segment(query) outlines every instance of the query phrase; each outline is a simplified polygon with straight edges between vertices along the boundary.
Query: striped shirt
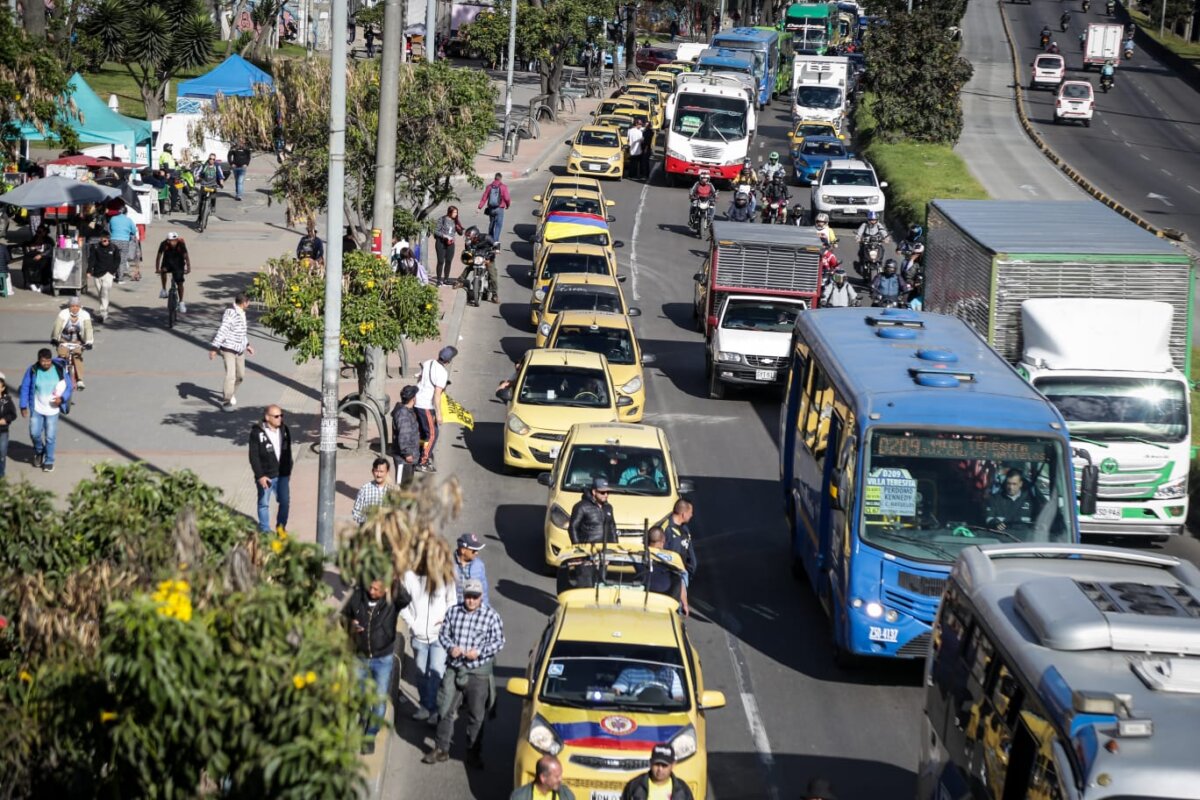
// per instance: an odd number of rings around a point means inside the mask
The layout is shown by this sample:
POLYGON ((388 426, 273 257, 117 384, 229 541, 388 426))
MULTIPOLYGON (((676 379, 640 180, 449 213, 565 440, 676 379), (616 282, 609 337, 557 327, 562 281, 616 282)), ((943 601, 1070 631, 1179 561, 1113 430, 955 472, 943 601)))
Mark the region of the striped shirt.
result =
POLYGON ((248 344, 247 325, 245 311, 235 304, 224 312, 221 324, 211 343, 212 348, 218 350, 228 350, 238 354, 244 352, 248 344))
POLYGON ((360 524, 365 521, 367 510, 372 507, 382 505, 384 498, 389 491, 396 487, 389 483, 378 485, 373 480, 362 486, 357 495, 352 512, 353 519, 360 524))

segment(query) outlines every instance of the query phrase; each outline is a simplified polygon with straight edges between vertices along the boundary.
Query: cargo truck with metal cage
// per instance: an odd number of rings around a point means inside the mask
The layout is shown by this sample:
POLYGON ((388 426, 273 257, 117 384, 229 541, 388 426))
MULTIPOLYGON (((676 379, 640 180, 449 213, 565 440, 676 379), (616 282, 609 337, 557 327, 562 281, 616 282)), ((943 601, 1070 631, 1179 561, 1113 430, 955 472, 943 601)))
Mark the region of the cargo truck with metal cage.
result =
POLYGON ((1189 464, 1191 453, 1189 366, 1192 323, 1193 265, 1185 252, 1093 201, 1059 202, 933 200, 928 209, 924 308, 961 317, 1061 410, 1073 442, 1091 452, 1101 470, 1096 512, 1080 516, 1084 535, 1163 537, 1182 533, 1187 516, 1189 464))

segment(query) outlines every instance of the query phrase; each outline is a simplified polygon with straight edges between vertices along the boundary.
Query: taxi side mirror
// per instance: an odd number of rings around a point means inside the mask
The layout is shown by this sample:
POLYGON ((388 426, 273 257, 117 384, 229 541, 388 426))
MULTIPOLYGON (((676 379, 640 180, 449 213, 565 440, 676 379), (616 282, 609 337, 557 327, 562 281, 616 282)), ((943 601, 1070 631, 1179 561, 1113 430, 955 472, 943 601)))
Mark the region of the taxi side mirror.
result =
POLYGON ((632 318, 641 316, 641 308, 631 307, 627 310, 627 315, 632 318))
POLYGON ((535 216, 539 217, 542 216, 542 209, 538 208, 534 208, 531 213, 535 216))
POLYGON ((624 395, 622 395, 617 398, 616 407, 621 408, 627 407, 633 405, 634 402, 632 398, 624 395))
POLYGON ((685 479, 678 480, 677 490, 680 495, 692 494, 695 490, 693 482, 685 479))
POLYGON ((616 205, 615 201, 611 200, 605 200, 605 206, 608 207, 613 207, 616 205))
MULTIPOLYGON (((509 693, 522 698, 528 698, 531 694, 531 685, 529 679, 513 677, 509 679, 506 685, 506 689, 509 693)), ((724 699, 722 696, 722 703, 724 699)))
POLYGON ((693 275, 693 281, 699 283, 703 283, 704 279, 703 273, 698 272, 693 275))
POLYGON ((513 397, 513 392, 511 388, 505 386, 505 388, 498 390, 495 394, 498 398, 507 403, 512 401, 513 397))
POLYGON ((541 203, 542 201, 542 196, 538 195, 531 198, 533 202, 537 203, 541 203))
POLYGON ((656 363, 656 356, 653 354, 643 353, 641 359, 641 364, 644 366, 648 366, 656 363))
POLYGON ((622 274, 617 276, 617 280, 619 283, 623 283, 627 281, 627 276, 622 274))
POLYGON ((571 140, 566 140, 565 139, 564 144, 569 145, 573 144, 571 140))
MULTIPOLYGON (((723 692, 715 690, 706 690, 701 693, 700 702, 700 706, 701 710, 707 710, 723 708, 726 704, 726 699, 723 692)), ((509 691, 512 691, 512 682, 519 679, 510 679, 509 684, 509 691)), ((525 681, 526 685, 529 682, 525 681)))
POLYGON ((539 472, 536 478, 537 482, 541 485, 549 487, 551 484, 551 472, 539 472))

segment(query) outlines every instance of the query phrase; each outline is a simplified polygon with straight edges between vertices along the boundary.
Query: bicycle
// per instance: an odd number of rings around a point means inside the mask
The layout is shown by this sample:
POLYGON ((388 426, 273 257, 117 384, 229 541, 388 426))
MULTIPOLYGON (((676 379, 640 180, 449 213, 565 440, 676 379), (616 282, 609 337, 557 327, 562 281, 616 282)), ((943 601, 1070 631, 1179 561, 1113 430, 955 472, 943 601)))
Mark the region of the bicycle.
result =
POLYGON ((167 299, 167 323, 169 329, 173 329, 177 321, 178 309, 180 304, 179 295, 174 273, 170 273, 170 284, 167 299))
POLYGON ((200 204, 197 221, 198 232, 203 232, 206 228, 211 211, 212 206, 215 201, 216 186, 200 186, 201 191, 200 204))

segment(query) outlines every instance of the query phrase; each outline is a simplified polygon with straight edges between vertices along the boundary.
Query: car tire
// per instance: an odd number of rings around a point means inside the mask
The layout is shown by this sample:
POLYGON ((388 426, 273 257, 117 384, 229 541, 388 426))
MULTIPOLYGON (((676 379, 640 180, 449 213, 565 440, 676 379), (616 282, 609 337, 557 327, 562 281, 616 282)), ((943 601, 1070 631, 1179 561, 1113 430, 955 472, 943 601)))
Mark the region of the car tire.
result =
POLYGON ((1090 128, 1090 124, 1091 120, 1089 119, 1084 119, 1083 122, 1084 127, 1090 128))

